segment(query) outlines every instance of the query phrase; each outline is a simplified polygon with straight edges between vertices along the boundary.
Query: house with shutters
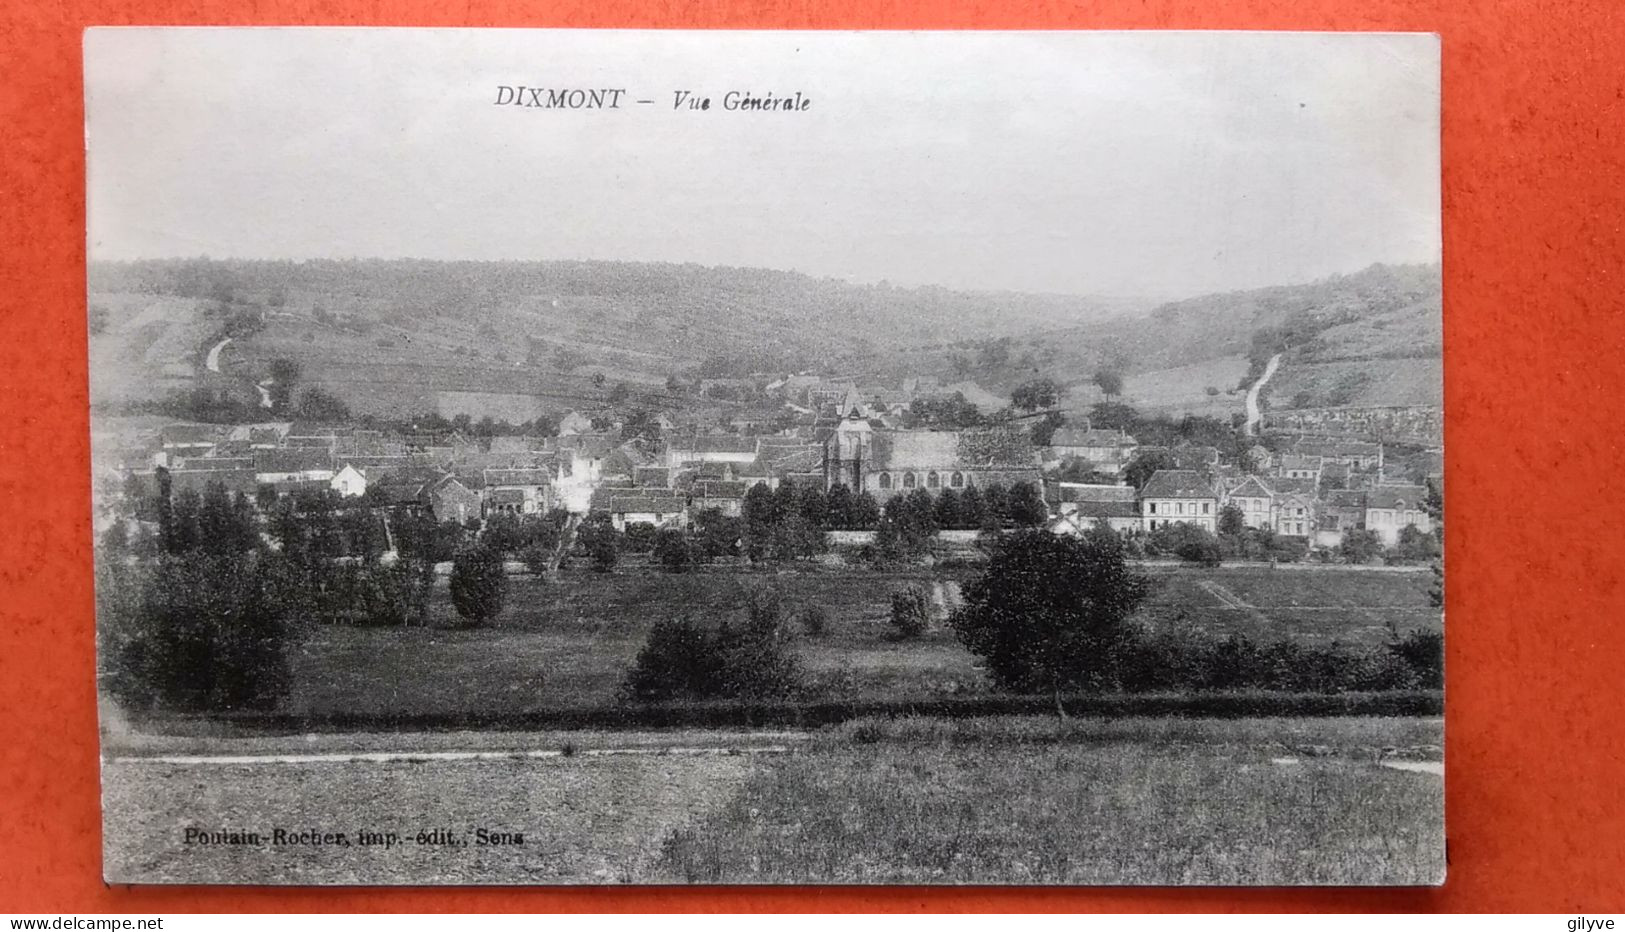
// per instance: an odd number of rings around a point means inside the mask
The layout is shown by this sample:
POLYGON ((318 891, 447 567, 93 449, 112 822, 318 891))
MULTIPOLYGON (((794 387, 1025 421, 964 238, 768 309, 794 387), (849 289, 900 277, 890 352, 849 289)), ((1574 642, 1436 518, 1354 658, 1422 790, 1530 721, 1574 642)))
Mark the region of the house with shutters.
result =
POLYGON ((1285 453, 1278 458, 1275 472, 1278 477, 1292 479, 1308 479, 1319 480, 1325 467, 1322 456, 1298 453, 1285 453))
POLYGON ((1141 515, 1148 532, 1171 524, 1182 523, 1192 524, 1211 532, 1216 532, 1217 513, 1219 509, 1219 497, 1211 481, 1205 473, 1196 469, 1157 470, 1147 481, 1140 494, 1141 515))
POLYGON ((1364 526, 1377 534, 1385 546, 1392 546, 1397 543, 1400 532, 1407 526, 1414 526, 1425 533, 1433 530, 1431 515, 1426 510, 1427 489, 1423 486, 1411 485, 1380 485, 1366 492, 1364 526))
POLYGON ((1244 526, 1257 529, 1274 529, 1273 502, 1276 493, 1260 477, 1250 476, 1230 487, 1224 496, 1224 505, 1234 505, 1241 513, 1244 526))

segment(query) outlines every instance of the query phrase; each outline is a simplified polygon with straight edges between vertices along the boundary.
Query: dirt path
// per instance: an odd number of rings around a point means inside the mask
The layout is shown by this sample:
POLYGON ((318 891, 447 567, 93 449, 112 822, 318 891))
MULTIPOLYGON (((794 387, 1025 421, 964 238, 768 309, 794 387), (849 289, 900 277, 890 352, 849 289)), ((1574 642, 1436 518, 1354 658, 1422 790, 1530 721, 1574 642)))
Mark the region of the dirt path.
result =
POLYGON ((228 337, 223 339, 209 350, 207 355, 205 365, 208 370, 217 374, 221 372, 219 364, 220 353, 228 344, 232 342, 232 338, 228 337))
POLYGON ((540 759, 571 757, 704 756, 750 754, 782 754, 791 751, 789 744, 691 747, 643 747, 586 749, 568 752, 557 748, 512 751, 342 752, 327 753, 230 755, 137 755, 106 758, 105 763, 121 765, 140 764, 245 766, 275 764, 409 763, 540 759))
POLYGON ((1259 404, 1259 398, 1260 392, 1276 371, 1281 357, 1281 353, 1276 353, 1270 358, 1262 375, 1249 389, 1246 398, 1246 408, 1247 418, 1245 426, 1245 433, 1249 436, 1255 435, 1257 426, 1261 419, 1261 410, 1259 404))

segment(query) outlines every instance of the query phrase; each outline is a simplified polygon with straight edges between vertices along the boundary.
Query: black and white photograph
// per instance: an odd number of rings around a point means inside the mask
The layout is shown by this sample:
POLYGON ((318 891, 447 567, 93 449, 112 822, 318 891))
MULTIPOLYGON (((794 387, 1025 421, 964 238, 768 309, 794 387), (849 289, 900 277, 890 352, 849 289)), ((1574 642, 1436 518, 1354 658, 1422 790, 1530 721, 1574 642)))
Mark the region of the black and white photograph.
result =
POLYGON ((108 883, 269 885, 850 884, 1431 886, 1445 881, 1443 388, 1439 37, 1406 33, 1174 32, 880 32, 138 27, 84 33, 89 382, 104 873, 108 883))

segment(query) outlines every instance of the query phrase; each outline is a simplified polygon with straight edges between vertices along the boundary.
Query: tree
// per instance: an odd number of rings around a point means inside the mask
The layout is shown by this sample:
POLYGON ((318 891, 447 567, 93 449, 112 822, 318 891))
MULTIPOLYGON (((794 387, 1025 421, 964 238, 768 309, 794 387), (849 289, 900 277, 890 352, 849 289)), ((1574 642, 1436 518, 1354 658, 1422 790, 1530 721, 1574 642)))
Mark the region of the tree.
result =
POLYGON ((968 485, 960 496, 959 504, 960 520, 956 526, 962 529, 977 530, 983 527, 987 520, 988 513, 986 503, 981 491, 974 485, 968 485))
POLYGON ((919 397, 911 402, 907 420, 910 427, 931 427, 945 429, 965 429, 983 425, 986 421, 980 410, 959 391, 947 396, 919 397))
POLYGON ((799 489, 799 498, 798 505, 800 517, 808 523, 812 528, 822 531, 830 526, 828 497, 824 491, 815 485, 799 489))
POLYGON ((1011 487, 1008 507, 1010 519, 1019 527, 1036 527, 1044 525, 1048 518, 1048 508, 1036 484, 1024 481, 1015 483, 1011 487))
POLYGON ((510 513, 496 512, 487 517, 479 537, 481 543, 496 553, 502 555, 516 553, 524 547, 524 540, 519 517, 510 513))
POLYGON ((855 502, 851 491, 845 484, 836 484, 830 488, 825 499, 825 527, 846 530, 854 528, 854 512, 855 502))
POLYGON ((950 616, 950 625, 967 648, 984 659, 997 684, 1006 689, 1024 692, 1048 692, 1053 696, 1058 714, 1064 716, 1061 695, 1068 690, 1102 691, 1121 685, 1121 666, 1137 640, 1129 618, 1150 591, 1146 580, 1129 569, 1116 535, 1060 536, 1037 529, 1018 532, 1008 537, 992 556, 985 574, 965 587, 963 606, 950 616))
POLYGON ((984 488, 982 494, 985 503, 982 527, 1002 528, 1009 517, 1009 494, 1003 485, 995 483, 984 488))
POLYGON ((1241 536, 1245 529, 1245 516, 1242 510, 1233 503, 1228 503, 1220 509, 1218 517, 1218 531, 1221 536, 1241 536))
POLYGON ((664 567, 667 572, 682 573, 687 571, 692 561, 692 553, 687 537, 681 530, 673 528, 664 528, 657 533, 654 541, 653 552, 655 559, 664 567))
POLYGON ((1055 407, 1059 398, 1059 388, 1052 379, 1041 378, 1028 381, 1016 387, 1011 396, 1012 405, 1028 412, 1055 407))
POLYGON ((1339 552, 1346 563, 1363 564, 1381 552, 1381 542, 1376 532, 1368 529, 1351 529, 1344 532, 1343 539, 1339 546, 1339 552))
POLYGON ((865 490, 854 497, 849 528, 857 530, 866 530, 875 528, 879 521, 881 512, 879 505, 873 494, 865 490))
POLYGON ((311 387, 301 393, 295 414, 301 418, 321 422, 345 422, 350 420, 351 412, 347 405, 337 397, 317 387, 311 387))
POLYGON ((1222 552, 1218 538, 1212 533, 1197 525, 1180 521, 1163 525, 1150 532, 1149 543, 1162 552, 1171 553, 1183 560, 1208 566, 1218 566, 1222 561, 1222 552))
POLYGON ((901 591, 893 593, 891 601, 890 623, 898 639, 913 639, 923 634, 929 625, 929 599, 924 589, 918 586, 910 586, 901 591))
POLYGON ((762 562, 771 556, 774 530, 778 523, 778 501, 771 490, 764 484, 755 484, 747 492, 741 505, 743 524, 745 553, 752 563, 762 562))
POLYGON ((1397 563, 1421 563, 1433 561, 1440 557, 1440 544, 1434 536, 1422 531, 1413 524, 1407 526, 1400 531, 1392 556, 1397 563))
POLYGON ((1093 375, 1093 382, 1108 396, 1117 396, 1121 395, 1123 384, 1122 376, 1117 372, 1109 370, 1100 370, 1093 375))
POLYGON ((224 711, 273 708, 288 692, 288 654, 294 634, 292 619, 307 613, 299 578, 288 561, 272 553, 220 554, 196 550, 182 555, 160 555, 154 561, 131 565, 107 561, 97 567, 98 649, 99 671, 110 692, 129 705, 196 711, 224 711))
POLYGON ((1066 419, 1064 415, 1057 411, 1050 411, 1034 423, 1031 430, 1032 443, 1036 446, 1050 446, 1056 431, 1065 425, 1066 419))
POLYGON ((796 691, 801 679, 800 663, 793 649, 793 636, 785 622, 781 595, 775 590, 752 591, 746 605, 746 619, 741 625, 725 621, 713 631, 701 627, 685 617, 655 623, 622 688, 622 696, 638 701, 728 698, 762 699, 781 698, 796 691))
POLYGON ((743 534, 742 521, 738 518, 725 515, 718 509, 710 508, 703 511, 696 517, 697 539, 693 555, 701 562, 709 563, 718 558, 733 556, 736 552, 743 534))
POLYGON ((279 411, 285 410, 292 404, 295 388, 302 374, 302 368, 296 361, 280 356, 269 363, 269 375, 272 383, 269 387, 268 391, 273 408, 279 411))
POLYGON ((935 525, 942 530, 957 529, 961 527, 963 519, 961 507, 961 494, 953 488, 945 488, 937 495, 935 510, 935 525))
POLYGON ((501 555, 489 547, 477 543, 463 548, 454 556, 449 588, 451 599, 457 612, 473 626, 479 626, 501 613, 505 596, 506 578, 501 555))
POLYGON ((619 535, 607 515, 592 515, 580 525, 577 536, 578 541, 592 562, 592 567, 596 572, 607 573, 613 570, 618 560, 620 546, 619 535))
POLYGON ((1160 450, 1139 452, 1124 469, 1124 476, 1128 483, 1138 489, 1143 489, 1150 477, 1157 471, 1177 468, 1178 462, 1171 453, 1160 450))

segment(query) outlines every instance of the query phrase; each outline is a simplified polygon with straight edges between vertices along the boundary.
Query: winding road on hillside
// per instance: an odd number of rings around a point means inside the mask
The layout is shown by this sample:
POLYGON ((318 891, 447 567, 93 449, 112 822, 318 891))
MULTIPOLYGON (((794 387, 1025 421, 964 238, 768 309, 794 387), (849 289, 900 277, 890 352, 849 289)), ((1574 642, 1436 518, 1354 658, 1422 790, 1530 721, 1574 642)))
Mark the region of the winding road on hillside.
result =
POLYGON ((1246 410, 1247 418, 1245 426, 1245 434, 1252 437, 1256 432, 1257 425, 1261 419, 1261 412, 1259 404, 1259 396, 1262 389, 1276 371, 1281 357, 1281 353, 1276 353, 1270 358, 1262 375, 1249 389, 1246 398, 1246 410))
POLYGON ((219 360, 220 354, 227 345, 232 342, 232 338, 228 337, 223 339, 209 350, 206 359, 206 368, 210 371, 216 373, 220 373, 219 360))

